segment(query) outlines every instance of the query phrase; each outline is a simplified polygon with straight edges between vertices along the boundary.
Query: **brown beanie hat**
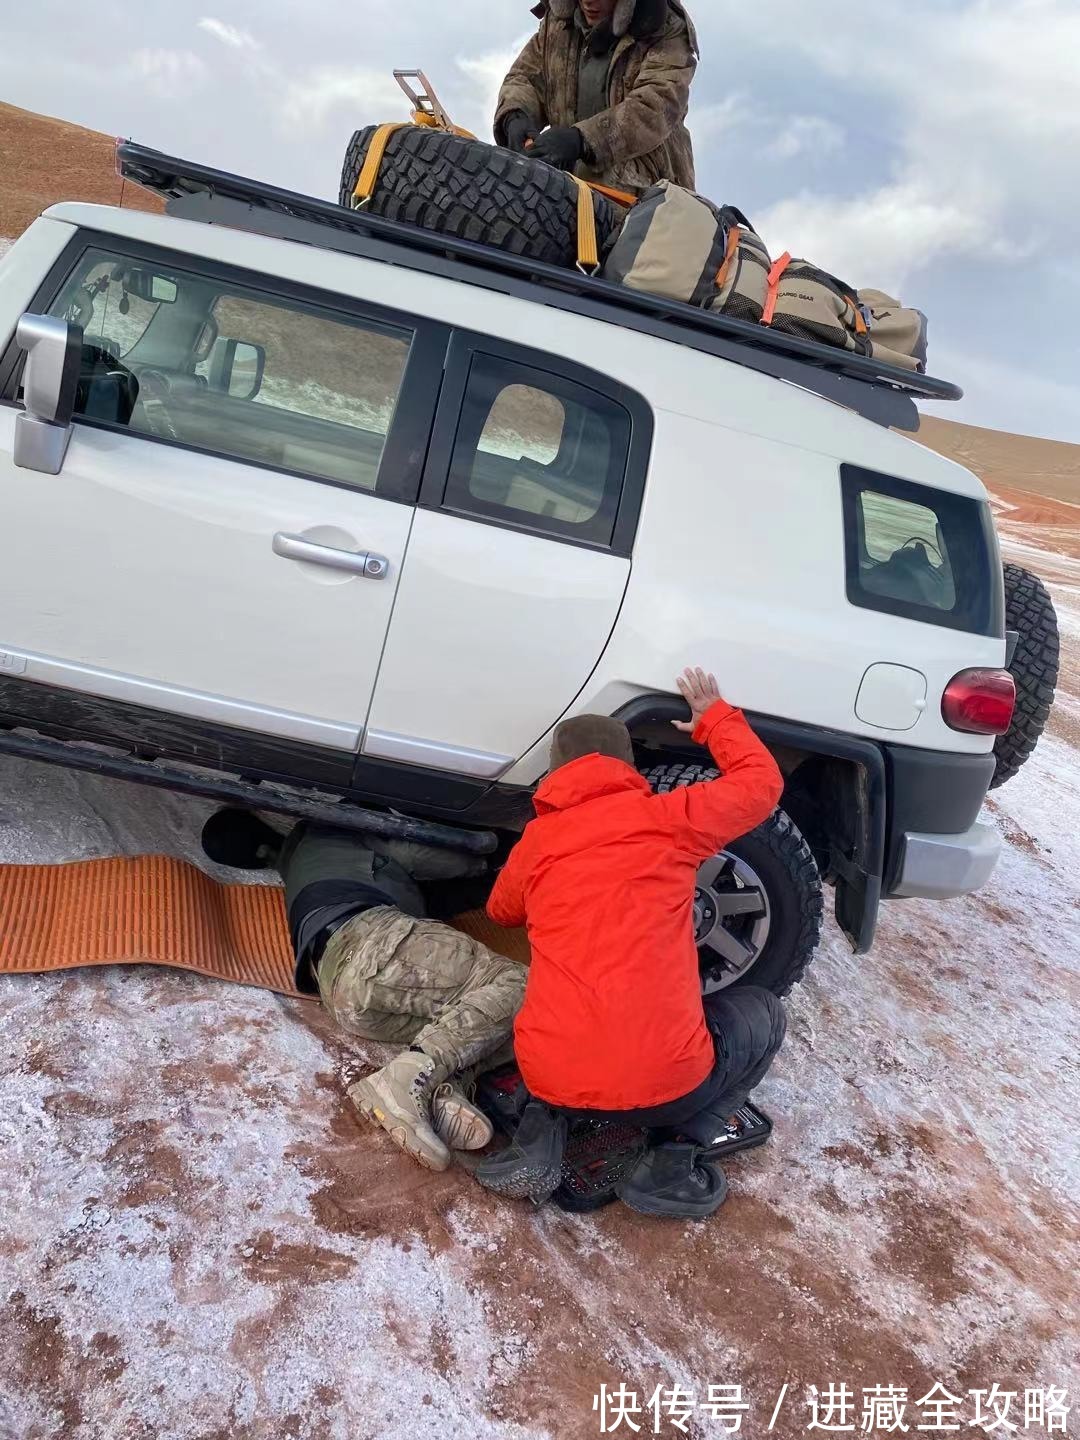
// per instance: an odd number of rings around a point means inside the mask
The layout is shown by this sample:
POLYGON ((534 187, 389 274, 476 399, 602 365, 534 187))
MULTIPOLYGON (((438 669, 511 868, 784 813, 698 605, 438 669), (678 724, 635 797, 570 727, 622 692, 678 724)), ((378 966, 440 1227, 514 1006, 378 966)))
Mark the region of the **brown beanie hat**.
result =
POLYGON ((594 715, 583 715, 561 722, 555 729, 551 745, 549 771, 553 772, 560 767, 584 756, 598 754, 623 761, 632 766, 634 762, 633 749, 630 733, 624 723, 609 717, 594 715))

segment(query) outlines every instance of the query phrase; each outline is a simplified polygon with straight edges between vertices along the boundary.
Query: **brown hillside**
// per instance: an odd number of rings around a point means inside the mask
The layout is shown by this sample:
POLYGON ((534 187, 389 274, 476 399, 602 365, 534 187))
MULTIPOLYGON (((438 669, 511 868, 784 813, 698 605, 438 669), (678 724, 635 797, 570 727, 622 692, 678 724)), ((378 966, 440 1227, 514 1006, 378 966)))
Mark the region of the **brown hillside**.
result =
POLYGON ((975 427, 924 415, 917 439, 928 447, 974 471, 991 490, 998 491, 1005 489, 1017 490, 1080 505, 1080 445, 1013 434, 975 427))
MULTIPOLYGON (((61 200, 73 200, 114 205, 120 203, 122 183, 114 170, 114 138, 62 121, 0 102, 0 237, 16 238, 45 209, 61 200)), ((160 200, 130 183, 124 187, 123 205, 144 210, 161 211, 160 200)))

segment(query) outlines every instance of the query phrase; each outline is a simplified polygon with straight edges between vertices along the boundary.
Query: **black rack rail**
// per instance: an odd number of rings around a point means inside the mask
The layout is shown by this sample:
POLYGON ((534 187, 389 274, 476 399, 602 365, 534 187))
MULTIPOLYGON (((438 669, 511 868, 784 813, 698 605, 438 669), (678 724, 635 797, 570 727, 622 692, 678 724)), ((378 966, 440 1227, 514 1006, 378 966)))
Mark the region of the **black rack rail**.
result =
POLYGON ((117 145, 120 174, 165 198, 167 212, 181 218, 222 225, 377 260, 528 299, 674 342, 789 382, 846 406, 876 423, 914 432, 920 427, 915 400, 955 401, 964 393, 956 385, 720 315, 473 242, 431 232, 163 154, 128 140, 117 145))

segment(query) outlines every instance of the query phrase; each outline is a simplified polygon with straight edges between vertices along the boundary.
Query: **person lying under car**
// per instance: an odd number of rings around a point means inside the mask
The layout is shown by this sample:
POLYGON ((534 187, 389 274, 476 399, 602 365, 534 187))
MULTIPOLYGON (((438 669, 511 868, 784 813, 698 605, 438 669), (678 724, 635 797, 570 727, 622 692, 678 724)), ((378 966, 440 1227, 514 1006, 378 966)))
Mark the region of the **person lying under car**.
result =
POLYGON ((296 826, 286 839, 246 812, 221 811, 203 829, 203 850, 224 865, 275 866, 284 878, 287 913, 296 960, 296 989, 318 995, 328 1013, 345 1032, 371 1041, 408 1047, 381 1069, 349 1086, 348 1095, 361 1114, 380 1126, 421 1165, 436 1172, 449 1168, 453 1151, 482 1149, 492 1138, 491 1122, 465 1095, 456 1078, 509 1048, 512 1024, 524 994, 526 968, 449 925, 428 917, 419 881, 456 882, 485 869, 485 862, 420 844, 355 834, 305 822, 296 826))

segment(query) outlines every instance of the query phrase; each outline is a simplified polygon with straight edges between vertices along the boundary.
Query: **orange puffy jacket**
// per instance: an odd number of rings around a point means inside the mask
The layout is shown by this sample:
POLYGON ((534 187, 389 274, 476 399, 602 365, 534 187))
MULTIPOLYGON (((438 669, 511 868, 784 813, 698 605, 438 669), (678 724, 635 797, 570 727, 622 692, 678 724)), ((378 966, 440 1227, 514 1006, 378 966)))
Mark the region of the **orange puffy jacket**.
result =
POLYGON ((549 1103, 570 1108, 618 1110, 659 1106, 689 1093, 704 1081, 714 1065, 714 1044, 705 1025, 692 919, 696 872, 700 862, 765 820, 781 798, 782 779, 776 763, 738 711, 719 700, 700 720, 693 739, 708 746, 722 777, 658 796, 629 764, 596 753, 557 768, 538 788, 534 801, 538 817, 528 825, 499 876, 488 903, 489 916, 503 926, 527 925, 532 955, 524 1002, 515 1025, 515 1053, 529 1092, 549 1103))

